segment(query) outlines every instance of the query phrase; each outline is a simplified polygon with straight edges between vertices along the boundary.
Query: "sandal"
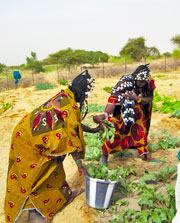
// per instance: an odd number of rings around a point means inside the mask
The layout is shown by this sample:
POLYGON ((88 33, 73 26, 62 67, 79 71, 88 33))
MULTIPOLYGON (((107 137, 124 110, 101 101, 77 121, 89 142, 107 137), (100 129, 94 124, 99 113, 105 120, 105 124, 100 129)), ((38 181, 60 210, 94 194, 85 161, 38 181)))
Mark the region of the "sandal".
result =
POLYGON ((152 159, 151 162, 162 162, 162 161, 156 158, 154 159, 152 159))
POLYGON ((109 164, 105 163, 101 160, 100 159, 100 164, 101 164, 107 167, 108 165, 109 164))

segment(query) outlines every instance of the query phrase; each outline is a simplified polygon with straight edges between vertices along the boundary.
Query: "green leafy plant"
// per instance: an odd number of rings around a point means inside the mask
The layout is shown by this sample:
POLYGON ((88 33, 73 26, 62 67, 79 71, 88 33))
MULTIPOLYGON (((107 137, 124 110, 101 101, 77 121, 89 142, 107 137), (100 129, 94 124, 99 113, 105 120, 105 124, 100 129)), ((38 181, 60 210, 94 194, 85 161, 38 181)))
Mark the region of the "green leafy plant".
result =
POLYGON ((163 100, 163 98, 157 93, 159 92, 155 92, 153 98, 154 103, 155 102, 159 102, 163 100))
POLYGON ((85 160, 89 160, 90 162, 90 160, 94 161, 96 160, 100 160, 100 159, 102 155, 101 144, 100 137, 100 133, 93 134, 89 133, 86 133, 84 138, 86 145, 86 149, 85 160))
POLYGON ((173 148, 174 149, 178 146, 180 142, 180 138, 178 137, 172 137, 169 133, 168 135, 164 135, 159 138, 160 139, 158 143, 158 146, 163 149, 173 148))
POLYGON ((159 147, 159 145, 158 144, 154 144, 150 143, 150 140, 148 140, 148 146, 150 151, 153 152, 157 151, 159 147))
POLYGON ((132 175, 136 175, 136 166, 134 165, 132 166, 127 167, 129 168, 123 168, 122 166, 118 166, 118 172, 121 177, 121 181, 117 186, 117 190, 121 192, 121 193, 125 195, 131 193, 133 188, 136 185, 131 182, 130 177, 132 175))
POLYGON ((69 84, 67 80, 63 78, 59 81, 60 86, 61 85, 65 85, 65 86, 69 84))
POLYGON ((158 111, 159 111, 159 109, 155 102, 153 100, 152 105, 152 110, 153 112, 158 111))
POLYGON ((167 77, 165 76, 167 75, 159 74, 155 76, 158 78, 167 77))
POLYGON ((175 109, 180 109, 180 101, 175 98, 175 101, 172 97, 164 96, 163 99, 162 106, 161 104, 160 110, 161 112, 166 113, 170 113, 174 112, 175 109))
POLYGON ((2 110, 5 111, 9 109, 12 105, 13 104, 7 103, 2 103, 2 110))
POLYGON ((165 96, 161 97, 156 91, 153 98, 153 109, 151 110, 156 111, 161 111, 163 113, 172 113, 177 109, 179 109, 180 111, 180 102, 176 97, 174 98, 167 96, 165 96), (161 102, 163 103, 159 106, 157 106, 156 102, 161 102))
POLYGON ((110 142, 111 143, 113 143, 114 139, 115 129, 113 123, 109 122, 110 121, 103 120, 102 122, 101 120, 101 125, 103 125, 103 129, 100 131, 100 135, 101 143, 103 144, 106 140, 110 142))
POLYGON ((105 106, 100 105, 96 104, 88 104, 88 113, 92 113, 96 112, 97 113, 104 112, 105 106))
POLYGON ((169 182, 171 178, 172 179, 175 179, 177 175, 176 176, 177 168, 176 166, 172 168, 171 169, 169 165, 165 166, 163 166, 162 169, 155 172, 148 172, 148 173, 147 175, 147 170, 143 177, 140 178, 141 181, 147 183, 162 181, 163 182, 169 182))
POLYGON ((169 194, 165 197, 161 192, 156 192, 156 188, 154 187, 149 187, 145 184, 140 192, 138 205, 140 206, 141 210, 142 211, 137 211, 130 209, 121 211, 121 212, 116 219, 108 221, 111 223, 120 223, 120 222, 124 223, 129 222, 140 223, 144 222, 159 223, 171 223, 173 218, 175 215, 175 198, 174 187, 171 185, 166 186, 167 194, 169 194))
POLYGON ((109 168, 103 165, 99 164, 100 165, 93 163, 89 163, 91 164, 85 165, 85 167, 90 177, 98 179, 101 179, 107 181, 107 180, 114 181, 118 181, 120 179, 116 169, 109 170, 109 168))
POLYGON ((175 107, 174 113, 170 114, 170 117, 175 117, 179 119, 180 119, 180 109, 176 108, 175 107))
POLYGON ((102 89, 109 93, 111 93, 113 87, 105 87, 102 89))
POLYGON ((48 83, 50 82, 45 82, 43 83, 37 83, 35 87, 37 91, 38 90, 43 90, 52 89, 56 86, 52 84, 48 83))
POLYGON ((152 106, 153 105, 152 111, 154 112, 159 110, 158 106, 157 106, 156 102, 159 102, 163 100, 162 97, 157 93, 159 92, 155 92, 153 98, 152 106))

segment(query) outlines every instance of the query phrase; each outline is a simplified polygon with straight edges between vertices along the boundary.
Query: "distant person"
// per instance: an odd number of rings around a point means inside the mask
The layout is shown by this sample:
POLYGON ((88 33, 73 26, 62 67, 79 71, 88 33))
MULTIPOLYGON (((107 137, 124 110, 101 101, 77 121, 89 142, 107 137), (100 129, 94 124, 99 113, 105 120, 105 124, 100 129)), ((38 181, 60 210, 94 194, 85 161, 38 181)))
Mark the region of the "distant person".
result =
POLYGON ((108 155, 132 147, 136 147, 140 155, 144 155, 144 157, 147 161, 151 161, 155 162, 160 160, 152 158, 149 149, 147 139, 150 126, 152 107, 153 93, 155 88, 155 84, 153 79, 151 79, 151 75, 150 70, 147 63, 146 65, 141 65, 136 69, 134 73, 127 75, 122 76, 118 82, 112 90, 111 94, 108 100, 104 113, 93 117, 94 121, 98 123, 108 118, 109 121, 113 122, 116 130, 114 137, 114 142, 112 143, 106 140, 106 141, 102 147, 103 154, 100 162, 105 165, 107 165, 108 155))
MULTIPOLYGON (((101 127, 91 128, 81 124, 82 108, 87 102, 88 92, 92 90, 94 81, 86 70, 75 78, 67 89, 63 90, 36 109, 27 115, 18 123, 13 132, 10 150, 9 163, 7 182, 7 189, 5 201, 5 222, 15 222, 22 210, 29 210, 30 223, 50 222, 57 211, 61 209, 66 204, 72 201, 83 190, 72 191, 68 185, 63 167, 63 162, 67 154, 71 154, 77 165, 79 173, 86 175, 87 171, 83 166, 81 161, 84 157, 85 153, 85 143, 83 137, 83 131, 94 133, 98 132, 101 127), (76 104, 79 103, 80 107, 76 104)), ((86 110, 84 117, 88 111, 86 110)))
POLYGON ((18 83, 19 79, 21 79, 21 75, 19 71, 14 71, 13 74, 15 81, 15 87, 18 83))

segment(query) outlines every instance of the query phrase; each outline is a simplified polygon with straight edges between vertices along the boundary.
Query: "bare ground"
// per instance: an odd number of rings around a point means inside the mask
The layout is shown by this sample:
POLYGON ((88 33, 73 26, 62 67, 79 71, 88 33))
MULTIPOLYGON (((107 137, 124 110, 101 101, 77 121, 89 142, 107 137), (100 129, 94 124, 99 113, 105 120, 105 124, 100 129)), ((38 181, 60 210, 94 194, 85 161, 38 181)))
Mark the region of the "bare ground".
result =
MULTIPOLYGON (((50 90, 42 91, 35 91, 34 87, 22 88, 11 90, 0 93, 0 102, 7 103, 14 105, 0 116, 0 143, 1 158, 0 173, 1 190, 0 203, 0 223, 4 223, 4 214, 3 209, 6 183, 6 179, 8 164, 9 149, 12 131, 18 121, 28 112, 40 105, 54 95, 61 89, 65 87, 59 86, 58 87, 50 90)), ((112 214, 106 213, 101 213, 90 207, 86 204, 85 197, 85 193, 83 193, 75 199, 72 203, 67 206, 61 211, 56 214, 54 219, 54 223, 67 223, 71 222, 76 223, 107 223, 110 219, 112 220, 112 214)), ((153 112, 150 132, 157 134, 162 130, 165 129, 171 132, 175 136, 180 136, 180 119, 170 118, 167 114, 163 114, 159 112, 153 112)), ((180 75, 171 73, 162 78, 155 78, 157 88, 156 89, 161 96, 165 95, 168 96, 176 96, 179 101, 180 99, 180 92, 179 87, 180 75)), ((127 157, 122 159, 110 157, 109 167, 113 168, 119 165, 126 166, 135 164, 140 171, 144 168, 154 171, 160 168, 162 164, 146 162, 139 158, 135 152, 134 157, 130 158, 127 157)), ((89 100, 89 103, 94 103, 102 105, 105 105, 109 94, 102 89, 106 86, 113 86, 117 82, 119 78, 112 77, 114 78, 101 79, 101 78, 96 79, 96 86, 89 100)), ((80 187, 84 188, 85 186, 83 176, 79 177, 77 171, 77 167, 70 156, 66 158, 64 163, 67 179, 72 189, 76 189, 80 187)), ((180 148, 176 149, 166 150, 159 150, 151 155, 154 157, 159 158, 165 158, 166 164, 170 164, 170 166, 174 166, 178 164, 177 154, 180 148)), ((138 210, 137 201, 137 197, 126 197, 130 202, 129 207, 138 210)), ((27 217, 25 214, 20 222, 26 222, 27 217)), ((171 183, 175 186, 175 181, 171 183)), ((52 80, 55 76, 53 73, 52 80)))

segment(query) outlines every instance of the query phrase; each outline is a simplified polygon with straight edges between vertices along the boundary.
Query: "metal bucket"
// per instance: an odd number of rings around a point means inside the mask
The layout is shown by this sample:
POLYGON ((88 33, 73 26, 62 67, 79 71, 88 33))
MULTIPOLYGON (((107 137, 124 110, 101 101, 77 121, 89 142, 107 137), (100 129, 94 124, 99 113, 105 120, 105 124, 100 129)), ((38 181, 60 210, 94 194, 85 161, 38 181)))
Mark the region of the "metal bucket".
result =
POLYGON ((88 177, 90 176, 85 175, 86 194, 86 203, 90 206, 97 209, 105 209, 109 207, 111 200, 113 194, 116 186, 118 182, 120 182, 121 178, 120 175, 118 181, 107 181, 99 179, 88 177))

